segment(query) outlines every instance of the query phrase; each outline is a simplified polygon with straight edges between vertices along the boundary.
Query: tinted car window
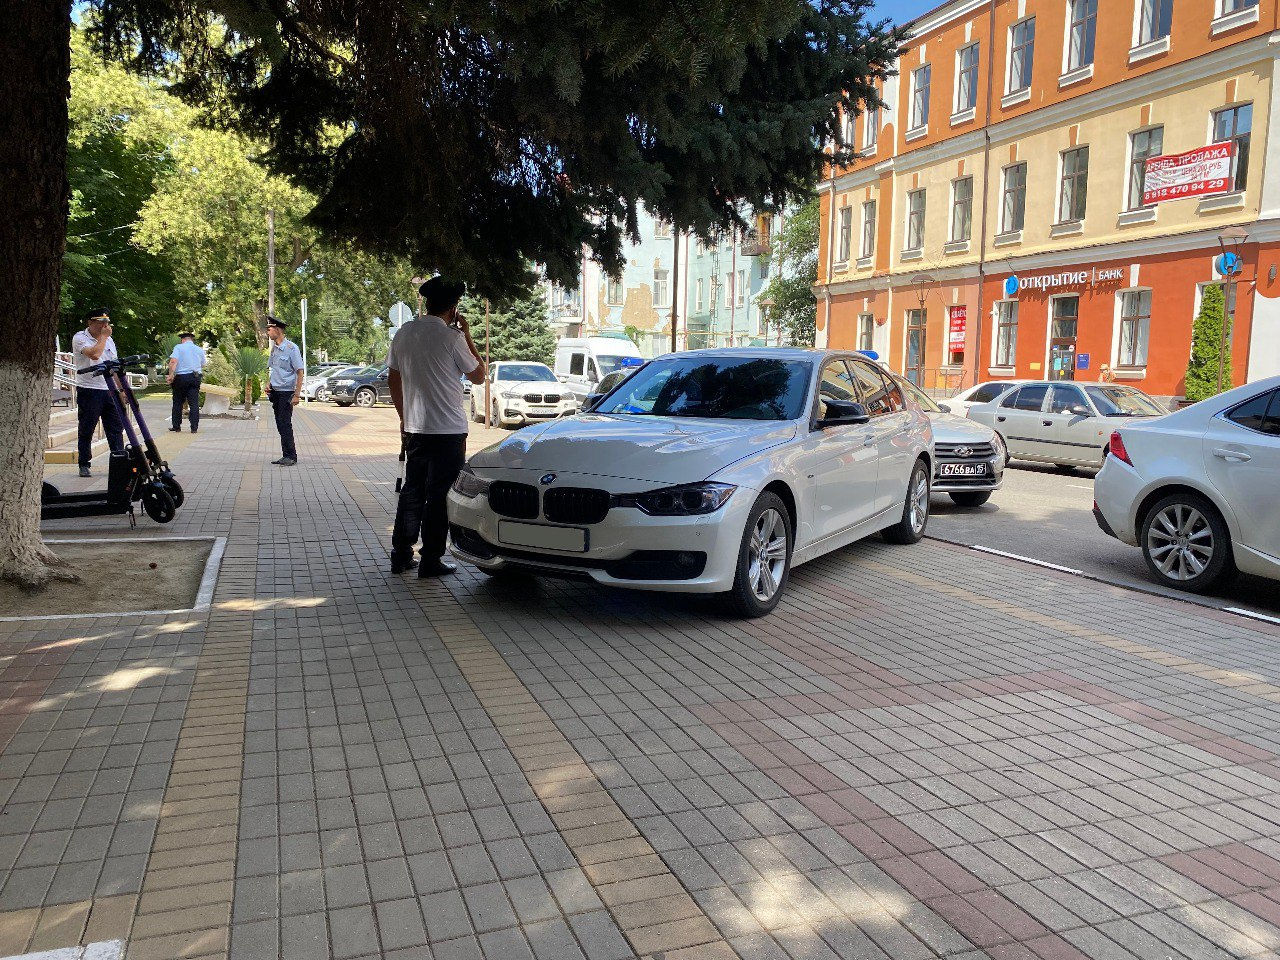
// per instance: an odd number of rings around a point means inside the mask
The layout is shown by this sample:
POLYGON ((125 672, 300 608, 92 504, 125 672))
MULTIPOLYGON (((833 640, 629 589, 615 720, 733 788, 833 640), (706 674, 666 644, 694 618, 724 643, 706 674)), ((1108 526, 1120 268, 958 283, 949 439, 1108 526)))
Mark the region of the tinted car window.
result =
POLYGON ((918 403, 925 412, 938 413, 944 412, 935 401, 913 384, 908 381, 895 377, 894 382, 903 392, 918 403))
POLYGON ((969 402, 975 404, 988 402, 998 397, 1007 389, 1009 385, 1004 383, 987 383, 977 387, 969 398, 969 402))
POLYGON ((845 401, 857 402, 858 398, 854 384, 843 360, 834 360, 824 365, 822 375, 819 382, 819 418, 825 418, 827 414, 825 401, 831 399, 845 401))
POLYGON ((1101 416, 1162 416, 1169 412, 1150 397, 1140 391, 1130 387, 1116 386, 1089 386, 1087 390, 1101 416))
POLYGON ((887 393, 885 382, 874 368, 868 364, 856 360, 848 362, 857 385, 864 405, 871 417, 891 412, 893 407, 887 393))
POLYGON ((1280 434, 1280 398, 1280 391, 1272 391, 1250 399, 1231 410, 1227 415, 1228 419, 1251 430, 1272 435, 1280 434))
POLYGON ((1048 389, 1048 385, 1042 384, 1025 385, 1010 395, 1002 402, 1000 406, 1020 410, 1039 412, 1042 408, 1048 389))
POLYGON ((764 420, 794 420, 800 418, 807 398, 813 367, 809 362, 750 357, 705 357, 691 356, 669 360, 655 360, 640 369, 602 403, 596 412, 602 413, 702 418, 764 420))
POLYGON ((885 383, 886 391, 886 399, 891 409, 895 411, 906 409, 906 403, 901 389, 895 379, 882 369, 877 368, 876 372, 885 383))
POLYGON ((1074 406, 1088 406, 1083 392, 1079 387, 1059 385, 1053 386, 1050 401, 1049 412, 1059 414, 1070 414, 1074 406))
POLYGON ((571 354, 569 375, 583 375, 585 367, 585 354, 577 353, 571 354))

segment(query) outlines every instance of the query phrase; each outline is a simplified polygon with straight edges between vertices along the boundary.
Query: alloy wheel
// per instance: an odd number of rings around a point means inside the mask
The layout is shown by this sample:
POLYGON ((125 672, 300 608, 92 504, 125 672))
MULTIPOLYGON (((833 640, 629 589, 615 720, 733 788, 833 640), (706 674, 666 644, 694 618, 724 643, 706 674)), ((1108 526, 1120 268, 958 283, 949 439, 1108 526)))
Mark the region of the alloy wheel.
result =
POLYGON ((928 518, 929 508, 929 479, 924 469, 918 469, 913 478, 909 506, 909 519, 913 532, 918 534, 923 530, 928 518))
POLYGON ((1161 574, 1175 581, 1189 581, 1201 575, 1212 561, 1215 547, 1212 526, 1201 511, 1185 503, 1172 503, 1160 510, 1149 525, 1147 536, 1147 549, 1151 559, 1161 574))
POLYGON ((770 601, 778 590, 786 571, 788 542, 785 522, 779 512, 771 508, 762 512, 753 529, 749 543, 748 574, 752 591, 757 598, 764 602, 770 601))
POLYGON ((355 399, 357 405, 366 408, 375 406, 376 396, 372 391, 366 390, 362 390, 357 392, 355 399))

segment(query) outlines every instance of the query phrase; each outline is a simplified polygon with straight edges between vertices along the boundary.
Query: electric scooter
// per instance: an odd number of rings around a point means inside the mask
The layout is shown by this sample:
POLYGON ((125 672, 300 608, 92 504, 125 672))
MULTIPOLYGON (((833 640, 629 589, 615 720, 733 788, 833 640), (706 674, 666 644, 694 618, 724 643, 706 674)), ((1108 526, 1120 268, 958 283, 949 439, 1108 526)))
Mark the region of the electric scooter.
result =
POLYGON ((134 503, 141 501, 145 513, 157 523, 170 523, 185 498, 181 486, 160 453, 148 428, 126 374, 129 367, 138 366, 150 358, 144 354, 102 362, 81 370, 81 374, 103 377, 119 416, 127 439, 124 450, 110 453, 107 489, 77 493, 61 493, 55 485, 47 481, 42 485, 41 520, 120 514, 128 514, 131 526, 135 525, 134 503))

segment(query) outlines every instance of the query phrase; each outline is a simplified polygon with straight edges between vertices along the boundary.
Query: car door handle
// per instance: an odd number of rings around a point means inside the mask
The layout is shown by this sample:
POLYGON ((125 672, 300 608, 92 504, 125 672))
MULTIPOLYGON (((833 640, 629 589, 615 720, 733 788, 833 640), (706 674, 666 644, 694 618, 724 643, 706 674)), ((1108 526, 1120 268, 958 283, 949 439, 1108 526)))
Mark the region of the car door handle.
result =
POLYGON ((1213 455, 1218 458, 1223 460, 1235 462, 1246 462, 1251 460, 1251 456, 1247 452, 1223 448, 1218 448, 1213 451, 1213 455))
POLYGON ((1004 416, 997 416, 996 419, 999 422, 1005 422, 1007 418, 1004 416))
POLYGON ((1048 427, 1053 425, 1053 420, 1042 420, 1042 425, 1048 427))

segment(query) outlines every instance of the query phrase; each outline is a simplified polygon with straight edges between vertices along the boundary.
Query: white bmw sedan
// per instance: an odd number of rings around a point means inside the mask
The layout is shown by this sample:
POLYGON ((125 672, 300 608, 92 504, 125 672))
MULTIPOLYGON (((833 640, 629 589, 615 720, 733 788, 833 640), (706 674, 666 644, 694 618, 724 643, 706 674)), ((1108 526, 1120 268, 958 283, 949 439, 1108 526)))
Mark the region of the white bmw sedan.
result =
POLYGON ((1102 530, 1128 544, 1139 546, 1154 577, 1166 586, 1194 592, 1205 591, 1236 570, 1280 580, 1280 377, 1274 377, 1234 389, 1156 420, 1130 423, 1112 434, 1105 463, 1096 478, 1094 514, 1102 530))
POLYGON ((913 543, 923 535, 928 516, 932 439, 928 419, 891 379, 862 356, 827 351, 731 349, 670 354, 649 362, 579 417, 527 428, 472 457, 448 496, 453 554, 491 574, 513 569, 640 589, 729 594, 742 614, 756 617, 772 610, 782 596, 792 567, 879 531, 893 542, 913 543))

